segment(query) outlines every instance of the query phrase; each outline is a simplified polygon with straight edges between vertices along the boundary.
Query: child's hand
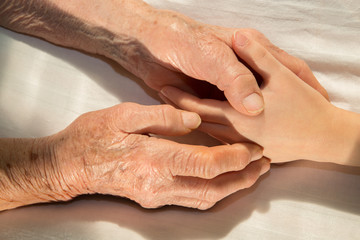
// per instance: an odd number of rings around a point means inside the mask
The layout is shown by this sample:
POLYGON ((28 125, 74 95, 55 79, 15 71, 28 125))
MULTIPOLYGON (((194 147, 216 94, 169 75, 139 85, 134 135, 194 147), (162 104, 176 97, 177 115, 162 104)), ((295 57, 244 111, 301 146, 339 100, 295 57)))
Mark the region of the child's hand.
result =
MULTIPOLYGON (((258 116, 249 117, 237 112, 229 103, 210 99, 200 99, 173 87, 166 87, 162 89, 162 97, 166 100, 185 110, 196 112, 200 115, 203 121, 200 129, 219 139, 229 143, 244 141, 244 138, 264 146, 264 155, 268 157, 274 162, 281 162, 299 159, 306 159, 320 161, 331 161, 336 162, 344 156, 337 152, 333 153, 335 149, 345 145, 341 138, 342 130, 338 123, 342 117, 338 109, 333 106, 319 93, 305 83, 277 60, 263 47, 255 41, 247 38, 239 32, 235 37, 239 48, 235 49, 237 54, 257 72, 261 75, 264 81, 261 87, 265 102, 265 111, 258 116)), ((347 148, 343 147, 340 152, 347 155, 347 148)))

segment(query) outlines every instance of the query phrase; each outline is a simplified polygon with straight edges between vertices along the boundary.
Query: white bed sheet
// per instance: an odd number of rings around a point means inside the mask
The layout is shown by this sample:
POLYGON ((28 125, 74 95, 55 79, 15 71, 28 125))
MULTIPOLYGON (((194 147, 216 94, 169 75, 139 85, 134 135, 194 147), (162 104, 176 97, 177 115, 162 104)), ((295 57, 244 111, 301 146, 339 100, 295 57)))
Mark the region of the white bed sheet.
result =
MULTIPOLYGON (((107 196, 85 196, 69 203, 30 206, 0 213, 0 239, 213 239, 360 239, 360 169, 300 161, 280 166, 275 166, 253 187, 230 196, 210 210, 205 212, 175 207, 167 207, 157 210, 145 210, 128 200, 107 196)), ((105 59, 87 55, 80 52, 55 46, 44 41, 0 28, 0 137, 32 137, 49 135, 62 129, 82 113, 111 106, 120 102, 131 101, 143 104, 159 104, 157 96, 140 81, 112 62, 105 59)), ((339 107, 360 113, 360 0, 273 1, 259 0, 252 1, 238 0, 209 1, 171 0, 147 0, 151 5, 181 12, 203 22, 230 27, 250 27, 260 30, 275 44, 292 54, 306 60, 320 81, 328 91, 332 102, 339 107)), ((202 134, 195 134, 184 140, 191 143, 214 143, 202 134)))

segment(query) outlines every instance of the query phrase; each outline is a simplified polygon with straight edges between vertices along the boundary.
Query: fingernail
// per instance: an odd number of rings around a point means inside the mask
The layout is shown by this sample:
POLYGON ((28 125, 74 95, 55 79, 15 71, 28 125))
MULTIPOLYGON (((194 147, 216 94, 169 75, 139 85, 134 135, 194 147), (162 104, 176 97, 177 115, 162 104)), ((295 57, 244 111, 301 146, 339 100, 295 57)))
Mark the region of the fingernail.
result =
POLYGON ((241 47, 244 46, 248 43, 248 38, 244 35, 238 31, 235 34, 235 43, 236 45, 241 47))
POLYGON ((191 112, 185 112, 185 111, 181 113, 182 115, 183 122, 185 126, 186 127, 190 129, 194 129, 198 128, 201 123, 201 119, 199 115, 195 113, 191 112))
POLYGON ((258 113, 264 110, 264 103, 263 99, 260 95, 256 93, 252 93, 243 100, 243 105, 248 112, 252 114, 258 113))

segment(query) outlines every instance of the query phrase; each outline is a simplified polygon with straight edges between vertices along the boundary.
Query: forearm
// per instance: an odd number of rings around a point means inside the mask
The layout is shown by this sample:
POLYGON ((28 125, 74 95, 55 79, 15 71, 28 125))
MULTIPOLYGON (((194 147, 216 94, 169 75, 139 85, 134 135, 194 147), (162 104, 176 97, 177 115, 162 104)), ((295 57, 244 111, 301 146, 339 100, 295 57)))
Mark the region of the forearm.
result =
POLYGON ((53 43, 64 46, 82 50, 91 53, 100 54, 112 58, 129 70, 133 72, 134 62, 138 55, 144 54, 137 40, 139 33, 146 28, 147 17, 153 8, 139 0, 97 1, 79 0, 75 1, 67 0, 4 0, 0 5, 0 25, 12 30, 43 38, 53 43))
POLYGON ((79 190, 72 184, 66 180, 67 176, 63 175, 61 167, 56 160, 56 152, 51 142, 51 137, 46 138, 30 139, 0 139, 0 211, 34 203, 54 201, 64 200, 68 200, 79 194, 79 190))

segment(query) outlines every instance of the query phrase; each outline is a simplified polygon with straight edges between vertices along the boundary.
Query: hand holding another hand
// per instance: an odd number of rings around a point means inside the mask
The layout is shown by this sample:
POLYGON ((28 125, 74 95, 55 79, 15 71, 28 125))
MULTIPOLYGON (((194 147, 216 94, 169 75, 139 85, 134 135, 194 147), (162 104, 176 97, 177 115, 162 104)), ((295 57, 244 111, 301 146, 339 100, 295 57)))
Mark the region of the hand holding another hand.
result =
POLYGON ((302 159, 351 165, 360 165, 352 162, 351 158, 356 150, 359 139, 359 117, 355 114, 337 108, 332 105, 320 94, 305 83, 286 67, 273 57, 265 48, 255 41, 238 32, 234 40, 234 48, 238 56, 251 66, 264 80, 261 90, 266 103, 266 107, 263 113, 255 117, 249 117, 239 113, 227 102, 210 99, 201 99, 172 87, 165 87, 161 92, 168 103, 172 103, 185 110, 196 112, 200 115, 203 121, 200 129, 219 139, 229 143, 233 143, 241 141, 250 141, 255 142, 264 147, 264 155, 274 162, 281 162, 302 159))
MULTIPOLYGON (((127 62, 123 60, 123 56, 112 55, 108 53, 103 53, 126 67, 130 71, 144 80, 147 85, 158 91, 165 86, 173 86, 203 98, 216 98, 223 91, 230 104, 237 110, 245 115, 258 115, 263 109, 263 102, 262 95, 255 78, 247 67, 239 61, 232 45, 232 37, 236 31, 240 31, 250 39, 256 41, 266 49, 279 61, 297 75, 304 81, 327 97, 326 91, 318 82, 305 62, 286 53, 275 46, 261 33, 253 29, 234 29, 205 24, 201 23, 179 13, 166 10, 160 10, 147 6, 147 10, 137 19, 137 23, 132 29, 130 34, 136 51, 127 51, 127 62)), ((118 32, 114 23, 115 29, 110 29, 110 32, 118 32)), ((109 49, 114 49, 115 45, 109 49)), ((119 49, 124 48, 119 45, 119 49)))
POLYGON ((202 209, 207 209, 226 196, 241 189, 249 187, 256 181, 258 177, 269 169, 269 161, 262 158, 262 150, 259 146, 252 144, 237 144, 213 147, 195 146, 182 144, 146 135, 150 133, 164 135, 182 135, 188 133, 200 124, 200 119, 197 114, 178 110, 168 105, 152 106, 143 106, 132 103, 125 103, 110 108, 85 114, 80 117, 63 131, 53 136, 53 143, 58 154, 55 166, 59 166, 60 171, 67 186, 76 186, 78 193, 74 194, 93 193, 111 194, 126 197, 134 200, 143 206, 151 208, 167 205, 178 205, 202 209))

